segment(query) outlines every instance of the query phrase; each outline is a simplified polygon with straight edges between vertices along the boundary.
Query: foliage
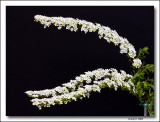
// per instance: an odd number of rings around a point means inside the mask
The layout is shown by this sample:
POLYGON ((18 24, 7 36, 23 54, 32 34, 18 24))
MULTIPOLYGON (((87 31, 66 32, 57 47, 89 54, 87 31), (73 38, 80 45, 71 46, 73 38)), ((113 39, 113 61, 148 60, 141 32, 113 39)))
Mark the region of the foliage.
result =
MULTIPOLYGON (((133 71, 133 76, 132 81, 135 85, 136 86, 135 93, 133 93, 134 95, 138 97, 140 102, 142 103, 146 103, 147 104, 146 108, 147 107, 150 114, 150 116, 154 116, 154 81, 153 77, 154 71, 154 64, 145 64, 145 62, 143 62, 142 66, 139 68, 138 69, 133 66, 132 65, 133 71)), ((148 47, 144 47, 143 49, 139 49, 138 56, 137 58, 141 59, 145 59, 146 58, 145 54, 149 54, 148 51, 148 47)))

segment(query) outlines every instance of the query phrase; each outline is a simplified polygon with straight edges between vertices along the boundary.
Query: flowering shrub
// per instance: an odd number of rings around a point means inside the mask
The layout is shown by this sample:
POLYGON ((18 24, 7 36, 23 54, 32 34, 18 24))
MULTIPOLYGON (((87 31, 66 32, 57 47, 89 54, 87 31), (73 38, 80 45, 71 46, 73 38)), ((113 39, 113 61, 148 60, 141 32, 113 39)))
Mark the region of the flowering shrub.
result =
MULTIPOLYGON (((70 80, 70 82, 62 84, 63 85, 52 89, 49 89, 37 91, 27 91, 25 92, 28 96, 33 98, 31 101, 33 105, 35 105, 40 109, 43 107, 50 107, 51 105, 60 104, 66 104, 74 100, 75 101, 79 99, 83 99, 85 97, 89 97, 91 92, 100 92, 102 88, 108 87, 113 88, 116 90, 118 89, 116 88, 120 88, 124 90, 127 90, 139 98, 141 103, 142 102, 153 103, 154 101, 154 93, 153 95, 154 89, 153 80, 148 77, 147 81, 144 73, 149 73, 148 71, 154 72, 154 65, 150 64, 144 65, 141 60, 145 58, 144 54, 149 52, 147 47, 140 49, 137 58, 136 56, 136 52, 134 47, 127 39, 120 36, 118 34, 115 30, 111 30, 109 27, 103 26, 97 23, 88 22, 88 21, 71 18, 57 17, 48 17, 40 15, 36 15, 34 18, 36 22, 40 22, 44 27, 44 28, 48 27, 52 24, 55 26, 57 26, 59 30, 63 27, 64 27, 69 30, 75 32, 79 29, 85 32, 85 33, 90 32, 96 32, 98 35, 100 39, 105 39, 108 43, 112 43, 116 46, 120 46, 120 52, 121 54, 126 53, 129 59, 132 63, 133 73, 133 75, 128 74, 127 75, 125 71, 121 70, 120 73, 115 69, 111 68, 112 69, 99 69, 92 71, 84 72, 86 73, 76 77, 75 80, 70 80), (148 93, 149 90, 149 95, 148 93)), ((150 109, 150 114, 151 112, 153 116, 153 109, 150 109)))
POLYGON ((61 104, 69 102, 73 100, 81 99, 84 97, 89 97, 91 91, 97 92, 96 91, 100 92, 102 88, 109 87, 113 87, 116 91, 118 87, 123 87, 128 90, 135 92, 135 88, 134 85, 131 80, 132 76, 126 73, 125 71, 121 70, 121 73, 117 73, 119 72, 115 69, 100 69, 92 71, 84 72, 86 73, 76 77, 75 80, 70 80, 70 82, 63 84, 62 85, 55 88, 54 89, 38 91, 27 91, 26 94, 30 97, 32 97, 36 99, 32 99, 33 105, 36 105, 40 110, 42 106, 46 107, 50 107, 50 105, 61 104), (51 97, 49 98, 44 98, 45 97, 51 97), (43 98, 43 99, 39 99, 39 98, 43 98))

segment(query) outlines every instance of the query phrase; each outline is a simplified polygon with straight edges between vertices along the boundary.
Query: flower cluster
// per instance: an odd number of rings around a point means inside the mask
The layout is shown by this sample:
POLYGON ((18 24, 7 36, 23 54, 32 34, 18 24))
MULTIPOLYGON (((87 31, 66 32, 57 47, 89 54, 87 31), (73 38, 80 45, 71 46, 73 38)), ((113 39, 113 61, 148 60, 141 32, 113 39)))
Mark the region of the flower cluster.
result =
MULTIPOLYGON (((50 107, 51 105, 60 104, 67 104, 68 102, 75 101, 79 99, 83 99, 85 97, 89 97, 91 92, 101 92, 101 89, 106 87, 113 88, 116 90, 119 88, 125 89, 130 91, 131 92, 135 93, 135 86, 133 82, 132 81, 133 76, 125 73, 125 71, 121 70, 120 73, 115 69, 111 68, 112 69, 98 69, 93 71, 89 71, 84 73, 79 76, 75 77, 75 80, 70 80, 70 82, 62 84, 62 86, 59 86, 52 89, 48 89, 37 91, 27 91, 25 92, 28 96, 33 98, 31 101, 33 105, 37 106, 40 110, 43 107, 50 107)), ((115 46, 119 46, 120 48, 120 52, 121 54, 126 53, 129 57, 133 59, 133 64, 131 64, 137 68, 140 68, 142 64, 141 60, 137 58, 134 57, 136 57, 136 53, 135 49, 133 45, 129 43, 127 39, 120 36, 118 34, 115 30, 111 30, 109 27, 103 26, 97 23, 88 22, 88 21, 71 18, 57 17, 48 17, 40 15, 36 15, 34 18, 36 22, 40 22, 44 27, 44 28, 48 27, 52 24, 58 27, 59 30, 63 27, 71 31, 75 31, 76 32, 80 27, 80 30, 86 32, 84 33, 91 32, 97 32, 100 39, 102 38, 106 40, 108 43, 113 42, 115 46)))
POLYGON ((141 60, 139 59, 133 59, 133 66, 137 67, 135 68, 140 68, 142 64, 141 60))
POLYGON ((64 27, 69 30, 74 31, 76 32, 78 29, 79 28, 86 33, 89 32, 98 32, 99 37, 101 40, 101 38, 105 39, 109 43, 111 42, 115 44, 115 46, 119 46, 120 48, 120 52, 121 54, 125 53, 129 55, 129 57, 134 59, 136 56, 136 51, 133 45, 129 43, 129 41, 127 39, 120 36, 118 34, 115 30, 111 30, 109 27, 103 26, 97 23, 95 25, 94 23, 83 20, 71 18, 57 17, 48 17, 40 15, 36 15, 34 18, 36 22, 39 22, 44 25, 44 28, 48 27, 52 24, 58 27, 58 29, 62 29, 60 28, 64 27))
POLYGON ((81 99, 85 97, 89 97, 91 92, 100 92, 102 88, 108 87, 113 88, 114 88, 116 91, 118 87, 122 88, 122 87, 131 91, 135 92, 135 87, 131 80, 132 76, 133 75, 126 74, 126 72, 122 70, 121 70, 119 74, 118 71, 116 69, 110 68, 112 69, 98 69, 91 72, 92 71, 84 72, 86 73, 76 77, 75 80, 70 80, 70 82, 63 84, 62 85, 55 88, 54 89, 37 91, 26 91, 25 93, 29 96, 33 98, 35 98, 30 101, 34 104, 32 105, 36 105, 40 110, 43 107, 50 107, 51 105, 60 104, 66 104, 74 100, 75 102, 77 99, 81 99), (45 97, 49 97, 50 95, 50 99, 45 97))

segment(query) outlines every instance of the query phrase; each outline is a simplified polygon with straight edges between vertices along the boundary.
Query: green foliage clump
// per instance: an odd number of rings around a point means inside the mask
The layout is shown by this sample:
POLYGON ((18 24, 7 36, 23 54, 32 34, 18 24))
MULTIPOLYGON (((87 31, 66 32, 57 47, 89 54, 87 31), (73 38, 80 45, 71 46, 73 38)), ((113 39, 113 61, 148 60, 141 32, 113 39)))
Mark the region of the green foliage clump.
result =
MULTIPOLYGON (((153 80, 154 74, 154 64, 145 64, 145 62, 143 62, 141 67, 139 68, 138 69, 133 66, 132 65, 133 71, 133 75, 132 82, 134 83, 136 88, 135 89, 135 93, 133 93, 137 98, 138 96, 139 101, 142 103, 147 104, 147 106, 145 107, 147 107, 150 114, 150 116, 154 116, 154 78, 153 80)), ((148 51, 148 47, 144 47, 143 49, 139 49, 139 50, 137 58, 141 59, 141 60, 146 58, 145 54, 149 54, 148 51)))

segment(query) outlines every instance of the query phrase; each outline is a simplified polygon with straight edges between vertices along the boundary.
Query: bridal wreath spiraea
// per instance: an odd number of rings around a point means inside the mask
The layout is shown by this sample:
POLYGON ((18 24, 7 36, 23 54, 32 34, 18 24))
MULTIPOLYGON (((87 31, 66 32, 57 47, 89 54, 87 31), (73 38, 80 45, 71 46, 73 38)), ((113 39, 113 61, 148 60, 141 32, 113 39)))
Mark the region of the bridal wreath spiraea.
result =
POLYGON ((132 76, 126 73, 125 71, 121 70, 119 74, 116 69, 110 68, 112 69, 100 69, 92 71, 84 72, 86 73, 76 77, 75 80, 70 80, 70 82, 62 84, 63 85, 52 89, 48 89, 39 91, 26 91, 26 94, 30 97, 35 98, 30 101, 40 109, 43 107, 50 107, 51 105, 60 104, 66 104, 74 100, 75 102, 77 99, 81 99, 84 97, 89 97, 91 92, 96 92, 96 91, 100 92, 102 88, 108 87, 113 88, 114 88, 116 91, 118 87, 122 87, 126 89, 126 90, 130 90, 134 92, 135 92, 135 87, 131 80, 132 76))
MULTIPOLYGON (((102 88, 109 87, 113 87, 116 91, 118 87, 122 87, 125 89, 135 92, 135 87, 132 81, 131 82, 132 76, 121 70, 120 74, 116 69, 110 68, 112 69, 100 69, 92 71, 85 72, 85 74, 83 74, 75 78, 75 80, 70 80, 70 82, 63 84, 62 85, 52 89, 49 89, 37 91, 26 91, 25 93, 30 97, 35 98, 30 101, 40 109, 43 107, 50 107, 51 105, 60 104, 66 104, 74 100, 81 99, 86 96, 89 97, 90 93, 94 91, 96 92, 96 91, 100 92, 102 88)), ((83 20, 71 18, 57 17, 48 17, 40 15, 36 15, 34 18, 36 22, 39 22, 44 25, 44 28, 48 27, 52 24, 58 27, 59 30, 63 27, 71 31, 75 31, 76 32, 79 28, 86 33, 89 32, 97 32, 99 36, 100 39, 106 39, 108 43, 112 42, 115 46, 119 46, 120 48, 120 52, 121 54, 126 53, 132 60, 133 58, 133 64, 131 64, 137 68, 140 68, 142 64, 141 60, 136 58, 136 53, 135 49, 133 45, 129 43, 127 39, 120 36, 118 34, 115 30, 111 30, 109 27, 103 26, 97 23, 95 25, 94 23, 83 20)))

